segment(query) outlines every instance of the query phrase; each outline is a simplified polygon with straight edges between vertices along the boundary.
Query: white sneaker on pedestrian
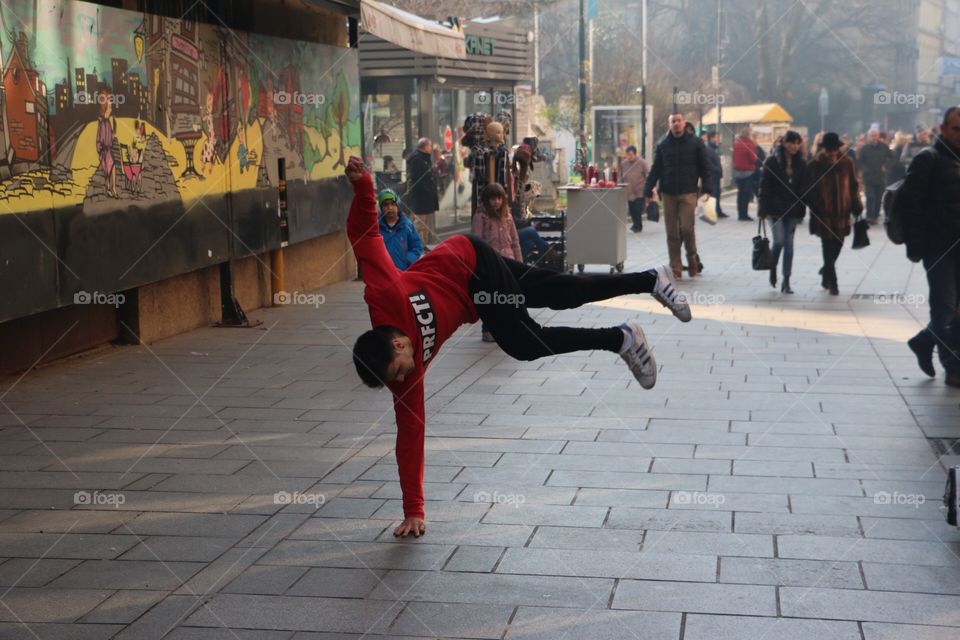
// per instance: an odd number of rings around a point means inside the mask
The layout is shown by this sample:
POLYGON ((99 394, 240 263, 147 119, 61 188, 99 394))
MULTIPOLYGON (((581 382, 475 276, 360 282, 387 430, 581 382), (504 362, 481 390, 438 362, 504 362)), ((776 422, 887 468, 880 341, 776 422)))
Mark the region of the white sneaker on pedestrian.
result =
POLYGON ((641 327, 636 322, 624 323, 620 328, 625 332, 625 342, 620 354, 630 369, 636 379, 645 390, 655 387, 657 375, 657 366, 650 346, 641 327))
POLYGON ((691 313, 689 305, 678 290, 676 284, 671 268, 666 265, 661 265, 655 269, 657 277, 657 281, 653 292, 652 293, 653 297, 672 312, 674 316, 682 322, 689 322, 691 319, 691 313))

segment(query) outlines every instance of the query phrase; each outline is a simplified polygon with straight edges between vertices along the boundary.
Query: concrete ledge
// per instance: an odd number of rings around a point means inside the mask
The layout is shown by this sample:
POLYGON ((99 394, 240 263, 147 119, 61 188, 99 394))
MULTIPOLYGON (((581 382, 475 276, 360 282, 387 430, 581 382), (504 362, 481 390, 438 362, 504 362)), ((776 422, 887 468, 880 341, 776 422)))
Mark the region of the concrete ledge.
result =
MULTIPOLYGON (((219 266, 213 266, 147 285, 125 293, 126 301, 119 309, 108 305, 71 305, 0 324, 0 374, 14 373, 91 349, 121 338, 127 341, 150 343, 219 321, 221 317, 219 266)), ((288 291, 308 291, 356 277, 356 261, 344 230, 291 245, 284 249, 285 278, 284 289, 288 291)), ((233 264, 234 292, 243 309, 249 311, 272 304, 271 275, 271 257, 269 253, 236 260, 233 264)))

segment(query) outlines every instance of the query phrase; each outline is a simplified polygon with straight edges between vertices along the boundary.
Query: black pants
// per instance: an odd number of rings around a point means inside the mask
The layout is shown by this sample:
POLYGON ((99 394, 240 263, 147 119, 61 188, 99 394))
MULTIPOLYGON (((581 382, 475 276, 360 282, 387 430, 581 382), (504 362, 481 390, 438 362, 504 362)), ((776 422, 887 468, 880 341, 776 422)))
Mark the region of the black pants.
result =
POLYGON ((490 332, 504 352, 516 359, 528 361, 551 355, 594 349, 618 352, 625 336, 619 327, 599 329, 563 327, 542 327, 529 316, 527 308, 573 309, 588 303, 628 294, 653 292, 657 277, 653 271, 623 274, 600 274, 576 275, 549 271, 504 258, 481 240, 468 235, 476 252, 476 267, 469 286, 470 294, 486 330, 490 332))
POLYGON ((628 208, 630 217, 632 221, 632 230, 637 231, 642 230, 643 222, 642 218, 646 207, 644 198, 636 198, 638 199, 628 200, 628 208))
POLYGON ((736 178, 737 192, 738 219, 744 220, 749 218, 748 211, 750 202, 752 201, 754 194, 754 182, 752 177, 736 178))
POLYGON ((837 277, 835 264, 843 246, 843 238, 828 237, 830 238, 821 238, 823 258, 823 269, 822 274, 824 282, 828 285, 837 285, 837 277))

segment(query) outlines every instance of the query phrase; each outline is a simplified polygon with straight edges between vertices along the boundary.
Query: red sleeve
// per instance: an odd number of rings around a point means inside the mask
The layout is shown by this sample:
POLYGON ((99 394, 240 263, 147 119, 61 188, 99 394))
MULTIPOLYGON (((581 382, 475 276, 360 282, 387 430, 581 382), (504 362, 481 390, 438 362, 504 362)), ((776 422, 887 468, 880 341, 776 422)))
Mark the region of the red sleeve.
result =
POLYGON ((425 518, 423 481, 424 475, 424 451, 425 417, 423 371, 417 377, 399 385, 392 385, 391 390, 394 395, 394 404, 397 427, 396 456, 403 499, 404 517, 425 518))
POLYGON ((360 263, 364 282, 375 288, 381 288, 392 284, 399 274, 387 250, 382 236, 379 231, 379 222, 373 184, 370 174, 365 172, 362 178, 354 183, 354 195, 347 222, 347 233, 357 259, 360 263))

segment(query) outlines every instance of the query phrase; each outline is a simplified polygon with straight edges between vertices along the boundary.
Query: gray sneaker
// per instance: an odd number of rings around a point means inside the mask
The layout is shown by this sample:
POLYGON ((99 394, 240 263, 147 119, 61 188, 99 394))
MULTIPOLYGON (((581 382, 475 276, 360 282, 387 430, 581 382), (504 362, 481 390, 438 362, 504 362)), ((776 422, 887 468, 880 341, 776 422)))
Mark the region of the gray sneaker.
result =
POLYGON ((666 265, 661 265, 655 269, 657 276, 657 281, 652 296, 672 312, 674 316, 682 322, 689 322, 691 318, 690 308, 683 295, 676 287, 676 281, 670 268, 666 265))
POLYGON ((657 366, 650 346, 646 339, 642 329, 637 322, 631 322, 620 326, 632 336, 632 345, 620 355, 627 364, 636 379, 645 390, 655 387, 657 375, 657 366))

